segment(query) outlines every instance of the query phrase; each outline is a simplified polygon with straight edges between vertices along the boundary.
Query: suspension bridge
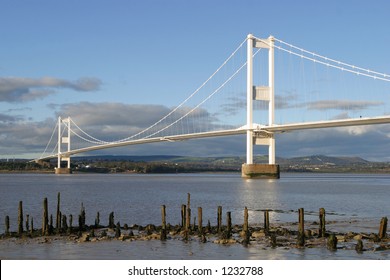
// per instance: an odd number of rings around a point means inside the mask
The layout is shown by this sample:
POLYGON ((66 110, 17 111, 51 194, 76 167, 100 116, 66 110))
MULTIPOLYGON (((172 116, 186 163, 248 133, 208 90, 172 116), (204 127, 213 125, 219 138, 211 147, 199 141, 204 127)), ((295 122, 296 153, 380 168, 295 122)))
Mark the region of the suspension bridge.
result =
POLYGON ((59 117, 49 141, 43 153, 35 162, 57 159, 56 174, 70 173, 71 156, 99 150, 134 145, 163 142, 173 142, 201 138, 228 136, 246 134, 246 161, 242 167, 242 176, 246 178, 279 178, 279 167, 275 160, 275 136, 279 133, 308 129, 320 129, 340 127, 385 124, 390 122, 387 99, 390 88, 390 75, 329 58, 293 45, 274 37, 262 38, 249 34, 220 66, 205 82, 178 105, 165 112, 148 126, 124 129, 122 137, 115 140, 105 140, 84 129, 71 117, 59 117), (254 144, 268 147, 268 164, 253 163, 254 144), (65 161, 66 167, 61 166, 65 161))

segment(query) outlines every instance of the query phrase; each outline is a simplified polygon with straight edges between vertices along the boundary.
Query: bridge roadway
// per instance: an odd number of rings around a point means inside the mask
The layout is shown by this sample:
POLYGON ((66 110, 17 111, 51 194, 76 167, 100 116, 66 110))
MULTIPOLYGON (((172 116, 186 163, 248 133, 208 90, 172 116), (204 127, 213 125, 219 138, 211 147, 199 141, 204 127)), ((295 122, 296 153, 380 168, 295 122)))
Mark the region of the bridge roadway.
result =
MULTIPOLYGON (((114 142, 106 144, 98 145, 67 151, 61 153, 61 157, 68 157, 72 155, 78 154, 91 151, 112 148, 133 145, 162 142, 166 141, 171 142, 182 141, 192 139, 206 138, 244 134, 247 132, 247 127, 244 126, 239 128, 235 129, 196 133, 180 135, 176 135, 161 137, 148 138, 118 142, 114 142)), ((361 118, 337 120, 296 123, 268 126, 253 124, 252 132, 265 132, 265 134, 274 133, 280 133, 298 130, 340 127, 366 125, 383 124, 390 123, 390 116, 381 116, 383 117, 361 118)), ((35 160, 46 160, 58 157, 58 154, 55 154, 37 159, 35 160)))

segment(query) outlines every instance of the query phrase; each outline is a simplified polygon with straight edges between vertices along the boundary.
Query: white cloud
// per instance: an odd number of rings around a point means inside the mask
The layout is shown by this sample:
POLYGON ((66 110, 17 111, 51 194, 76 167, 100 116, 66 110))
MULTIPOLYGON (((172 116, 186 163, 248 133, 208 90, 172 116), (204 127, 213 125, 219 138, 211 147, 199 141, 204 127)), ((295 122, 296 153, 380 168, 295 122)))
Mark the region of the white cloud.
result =
POLYGON ((319 110, 321 111, 334 109, 343 110, 357 110, 368 109, 366 108, 378 106, 385 104, 383 102, 375 101, 363 101, 343 100, 323 100, 319 101, 311 102, 307 103, 307 108, 310 110, 319 110))
POLYGON ((38 99, 41 99, 49 95, 57 93, 56 89, 65 88, 71 89, 77 91, 90 91, 99 90, 101 83, 100 79, 93 78, 84 78, 74 81, 70 81, 62 79, 50 77, 44 77, 36 79, 19 77, 4 77, 0 79, 0 102, 26 102, 38 99))

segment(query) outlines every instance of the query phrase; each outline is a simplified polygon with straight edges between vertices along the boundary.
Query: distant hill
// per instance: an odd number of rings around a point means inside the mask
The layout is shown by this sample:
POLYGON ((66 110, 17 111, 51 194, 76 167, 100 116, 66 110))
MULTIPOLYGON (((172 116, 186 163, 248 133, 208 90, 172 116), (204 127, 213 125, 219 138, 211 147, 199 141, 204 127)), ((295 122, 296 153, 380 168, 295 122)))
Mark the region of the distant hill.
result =
MULTIPOLYGON (((97 169, 100 172, 124 172, 128 171, 141 172, 220 172, 239 172, 243 163, 245 162, 245 157, 234 156, 216 157, 196 157, 173 155, 159 155, 139 156, 117 155, 106 155, 104 156, 86 156, 72 157, 72 166, 77 169, 89 171, 97 169)), ((390 163, 378 162, 371 162, 359 157, 342 157, 319 155, 312 155, 303 157, 285 158, 277 157, 276 161, 280 166, 281 171, 286 172, 347 172, 390 173, 390 163)), ((51 167, 40 166, 32 163, 27 163, 27 160, 15 159, 12 160, 0 159, 0 171, 15 170, 21 171, 26 170, 52 170, 57 162, 53 161, 51 167)), ((254 163, 268 163, 268 156, 254 156, 254 163)))
POLYGON ((300 157, 288 158, 290 159, 279 158, 278 164, 283 165, 289 164, 288 165, 294 164, 299 165, 336 165, 340 166, 351 165, 362 164, 362 165, 370 163, 370 162, 359 157, 333 157, 321 155, 314 155, 310 156, 300 157))
POLYGON ((297 157, 288 159, 278 158, 277 161, 282 171, 297 172, 363 172, 368 172, 372 173, 375 172, 386 173, 390 171, 390 164, 386 163, 382 163, 372 162, 366 160, 359 157, 333 157, 321 155, 311 155, 313 156, 297 157))
POLYGON ((80 156, 72 157, 72 160, 81 161, 85 160, 88 161, 124 161, 145 162, 166 161, 172 161, 175 159, 179 158, 183 158, 182 156, 170 155, 157 155, 143 156, 121 155, 98 155, 96 156, 80 156))
MULTIPOLYGON (((233 164, 241 164, 245 162, 245 157, 234 156, 218 157, 194 157, 174 155, 155 155, 145 156, 107 155, 105 156, 94 156, 72 157, 72 161, 123 161, 146 162, 161 162, 184 163, 203 163, 226 164, 226 163, 233 164)), ((346 165, 367 164, 372 163, 359 157, 335 157, 320 155, 312 155, 310 156, 287 158, 278 157, 276 161, 281 165, 334 165, 342 166, 346 165)), ((268 156, 255 156, 253 160, 257 163, 268 163, 268 156)))

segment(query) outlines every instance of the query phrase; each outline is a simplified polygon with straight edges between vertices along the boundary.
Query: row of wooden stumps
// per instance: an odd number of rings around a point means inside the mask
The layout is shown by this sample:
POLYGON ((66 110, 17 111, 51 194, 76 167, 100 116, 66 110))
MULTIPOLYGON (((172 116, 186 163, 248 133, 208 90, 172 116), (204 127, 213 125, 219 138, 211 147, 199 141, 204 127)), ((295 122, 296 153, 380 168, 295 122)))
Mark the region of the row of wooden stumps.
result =
MULTIPOLYGON (((326 232, 325 208, 319 208, 319 221, 318 238, 327 238, 327 248, 330 250, 337 250, 337 239, 336 234, 326 232)), ((230 211, 226 213, 226 229, 222 230, 222 206, 218 206, 217 211, 217 225, 216 230, 222 239, 229 239, 232 235, 232 226, 231 213, 230 211)), ((188 233, 190 230, 191 211, 190 204, 190 194, 188 194, 187 205, 182 204, 181 213, 182 220, 181 224, 184 229, 185 240, 188 240, 188 233)), ((304 216, 304 209, 300 208, 298 211, 298 223, 297 246, 300 247, 305 247, 306 235, 304 224, 305 223, 304 216)), ((248 219, 249 216, 247 206, 244 209, 244 222, 242 228, 241 236, 243 237, 242 244, 249 244, 251 235, 249 228, 248 219)), ((270 237, 272 247, 276 247, 276 235, 270 231, 270 223, 269 214, 270 210, 264 210, 264 233, 270 237)), ((162 223, 161 240, 167 240, 166 229, 166 206, 162 205, 161 209, 162 213, 162 223)), ((202 240, 206 240, 204 234, 202 211, 202 207, 198 207, 198 235, 202 236, 202 240)), ((380 223, 380 227, 378 235, 378 239, 383 239, 386 237, 387 225, 387 217, 383 217, 380 223)), ((356 251, 360 252, 363 251, 363 244, 361 239, 357 239, 356 251)), ((211 232, 210 220, 206 228, 208 232, 211 232)), ((195 229, 195 224, 196 218, 194 218, 193 229, 195 229)))
MULTIPOLYGON (((80 233, 88 229, 101 228, 100 221, 100 214, 98 211, 97 213, 94 226, 86 226, 86 216, 85 207, 81 203, 81 209, 78 218, 78 227, 73 227, 73 215, 69 214, 69 221, 66 215, 63 215, 60 210, 60 193, 57 194, 57 206, 55 228, 53 224, 53 215, 49 216, 48 207, 48 199, 44 197, 43 204, 42 225, 41 230, 34 229, 34 218, 27 214, 25 224, 23 218, 23 202, 19 201, 18 214, 18 230, 16 234, 11 233, 10 228, 10 219, 8 215, 5 218, 5 230, 4 237, 19 237, 28 236, 32 237, 41 236, 46 236, 54 234, 70 234, 75 232, 80 233)), ((119 221, 115 226, 114 219, 114 212, 109 213, 109 223, 108 228, 117 230, 115 236, 120 236, 120 225, 119 221)))
MULTIPOLYGON (((85 209, 82 203, 78 221, 78 228, 73 226, 73 216, 69 214, 69 219, 60 212, 60 193, 58 193, 57 200, 57 206, 55 228, 53 224, 53 216, 48 214, 48 203, 47 198, 44 198, 43 205, 42 226, 41 230, 34 230, 34 222, 33 218, 26 214, 26 221, 23 220, 23 205, 22 201, 19 202, 18 213, 18 230, 16 236, 22 237, 24 234, 32 237, 40 235, 45 236, 53 234, 69 234, 73 232, 80 233, 88 229, 92 229, 103 228, 100 224, 100 215, 98 211, 94 226, 85 226, 86 216, 85 209), (24 225, 26 230, 24 232, 24 225)), ((202 242, 207 242, 206 233, 216 233, 221 239, 228 240, 232 237, 232 220, 230 211, 226 213, 226 226, 223 226, 222 219, 222 206, 217 206, 217 226, 212 228, 209 219, 206 227, 203 226, 202 208, 198 207, 197 217, 198 221, 196 230, 196 216, 191 227, 191 212, 190 195, 188 192, 187 197, 187 205, 183 204, 181 208, 181 222, 180 229, 183 234, 184 240, 188 240, 191 234, 196 233, 200 237, 202 242)), ((320 207, 319 212, 319 222, 318 237, 323 238, 327 238, 327 247, 331 250, 337 250, 337 238, 335 234, 326 232, 325 209, 320 207)), ((305 247, 306 235, 304 224, 304 208, 298 209, 298 218, 297 247, 305 247)), ((243 244, 249 244, 251 235, 248 220, 249 219, 248 208, 244 207, 244 222, 240 234, 243 244)), ((272 247, 276 247, 276 233, 270 229, 269 210, 264 210, 264 231, 265 235, 270 237, 272 247)), ((166 240, 170 226, 167 225, 166 216, 166 206, 162 204, 161 209, 162 222, 160 236, 160 240, 166 240)), ((109 214, 109 228, 115 230, 115 237, 121 237, 121 227, 119 222, 115 224, 114 219, 114 211, 109 214)), ((383 217, 380 223, 378 238, 380 240, 386 238, 387 226, 387 217, 383 217)), ((9 216, 5 216, 5 236, 11 236, 9 216)), ((359 252, 363 251, 363 244, 361 240, 357 240, 356 249, 359 252)), ((127 229, 126 223, 123 228, 127 229)))
MULTIPOLYGON (((60 208, 60 193, 58 193, 57 198, 57 206, 55 227, 53 224, 53 217, 51 214, 49 217, 48 206, 48 199, 44 197, 43 203, 42 226, 40 231, 42 236, 45 236, 53 234, 68 233, 72 233, 75 228, 73 226, 73 215, 69 215, 69 221, 66 215, 62 215, 60 208)), ((18 227, 17 236, 21 237, 25 234, 31 237, 39 235, 37 230, 34 229, 34 219, 27 214, 25 224, 23 218, 23 202, 20 200, 18 210, 18 227), (24 225, 26 230, 24 232, 24 225)), ((86 229, 85 218, 86 220, 86 215, 84 207, 82 203, 80 213, 78 219, 79 224, 77 229, 80 232, 86 229)), ((8 214, 5 218, 5 236, 11 236, 10 227, 10 220, 8 214)), ((99 211, 97 214, 97 221, 99 221, 99 211)))

